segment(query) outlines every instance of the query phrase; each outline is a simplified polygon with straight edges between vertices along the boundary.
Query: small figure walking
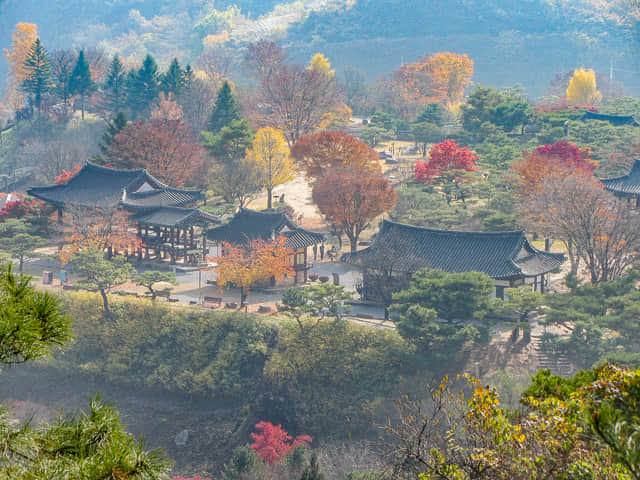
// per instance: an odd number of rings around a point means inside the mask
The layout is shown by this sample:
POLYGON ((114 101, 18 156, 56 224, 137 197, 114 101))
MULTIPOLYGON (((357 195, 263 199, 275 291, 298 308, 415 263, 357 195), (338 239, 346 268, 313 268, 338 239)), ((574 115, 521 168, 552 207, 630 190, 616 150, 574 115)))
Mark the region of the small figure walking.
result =
POLYGON ((320 257, 321 261, 323 260, 325 251, 325 247, 324 244, 321 244, 320 247, 320 257))
POLYGON ((315 245, 314 243, 313 248, 314 261, 317 260, 318 247, 316 243, 315 245))

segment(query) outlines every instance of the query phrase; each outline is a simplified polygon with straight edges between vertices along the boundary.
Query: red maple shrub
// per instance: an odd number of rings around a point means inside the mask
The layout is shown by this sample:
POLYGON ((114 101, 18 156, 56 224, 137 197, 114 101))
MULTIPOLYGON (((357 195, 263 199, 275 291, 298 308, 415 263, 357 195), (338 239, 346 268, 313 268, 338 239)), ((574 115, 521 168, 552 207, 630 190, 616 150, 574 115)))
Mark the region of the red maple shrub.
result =
POLYGON ((475 162, 480 158, 472 152, 466 147, 460 147, 453 139, 449 139, 434 145, 430 151, 428 161, 417 161, 414 168, 414 173, 416 176, 416 180, 427 183, 432 183, 435 178, 456 170, 472 172, 476 171, 475 162))
POLYGON ((0 210, 0 222, 10 218, 22 218, 29 215, 37 215, 44 205, 42 201, 36 200, 16 200, 7 202, 2 210, 0 210))
POLYGON ((251 433, 254 443, 250 446, 260 457, 264 461, 271 465, 277 463, 291 450, 298 445, 302 444, 307 446, 312 442, 312 438, 308 435, 302 435, 298 436, 294 439, 279 425, 274 425, 269 422, 262 421, 254 425, 258 433, 251 433))

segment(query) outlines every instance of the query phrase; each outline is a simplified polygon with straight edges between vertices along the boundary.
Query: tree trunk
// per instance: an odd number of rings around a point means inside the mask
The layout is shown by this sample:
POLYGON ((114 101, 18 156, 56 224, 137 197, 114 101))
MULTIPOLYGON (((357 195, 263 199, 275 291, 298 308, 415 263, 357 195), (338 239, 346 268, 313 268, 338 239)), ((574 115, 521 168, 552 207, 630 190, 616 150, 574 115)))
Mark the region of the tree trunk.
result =
POLYGON ((151 288, 149 289, 151 293, 151 300, 154 301, 156 300, 156 291, 153 289, 151 288))
POLYGON ((81 96, 81 118, 84 122, 85 116, 85 96, 83 93, 81 96))
POLYGON ((355 236, 348 235, 350 242, 350 250, 352 253, 356 251, 357 249, 357 243, 359 235, 353 235, 355 236))
POLYGON ((241 287, 240 290, 241 297, 240 298, 240 303, 239 308, 241 309, 247 298, 248 294, 245 288, 246 287, 241 287))
POLYGON ((109 307, 107 294, 105 290, 104 289, 100 289, 100 293, 102 297, 103 301, 103 305, 105 313, 105 315, 109 320, 113 321, 114 319, 113 314, 110 309, 109 307))
POLYGON ((20 255, 19 262, 19 271, 21 274, 23 270, 24 256, 24 255, 20 255))
POLYGON ((267 209, 270 210, 272 209, 272 190, 271 188, 267 188, 267 200, 268 202, 267 209))

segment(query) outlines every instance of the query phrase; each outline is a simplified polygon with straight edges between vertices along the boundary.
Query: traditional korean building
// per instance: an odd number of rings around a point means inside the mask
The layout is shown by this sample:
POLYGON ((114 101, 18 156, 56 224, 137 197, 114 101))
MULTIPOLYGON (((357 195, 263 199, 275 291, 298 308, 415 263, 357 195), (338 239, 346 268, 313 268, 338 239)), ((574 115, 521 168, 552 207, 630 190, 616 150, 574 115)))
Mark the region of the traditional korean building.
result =
POLYGON ((636 208, 640 208, 640 160, 636 159, 633 164, 628 174, 618 177, 601 180, 605 188, 613 193, 618 197, 626 199, 629 203, 633 203, 636 208))
POLYGON ((206 198, 201 191, 171 188, 155 178, 144 169, 125 170, 104 167, 88 162, 67 182, 57 185, 30 188, 28 194, 57 206, 60 221, 65 208, 78 207, 93 209, 121 208, 133 214, 132 219, 136 221, 138 234, 142 240, 143 246, 137 255, 151 258, 152 252, 156 259, 170 258, 173 263, 179 258, 194 263, 203 258, 207 252, 205 232, 207 226, 219 222, 218 218, 207 214, 195 208, 185 208, 206 198))
POLYGON ((639 127, 640 123, 635 120, 633 116, 617 115, 610 115, 598 113, 590 111, 586 111, 580 119, 583 121, 590 120, 594 120, 605 121, 609 123, 613 126, 630 126, 639 127))
POLYGON ((325 240, 322 234, 306 230, 299 227, 282 212, 268 211, 258 211, 242 208, 227 224, 208 230, 207 235, 209 242, 213 245, 217 255, 221 254, 220 247, 224 242, 234 245, 248 246, 251 241, 257 239, 272 240, 281 235, 285 237, 287 246, 294 251, 291 262, 295 271, 294 283, 303 283, 307 281, 307 274, 312 265, 308 260, 308 246, 321 244, 325 240))
MULTIPOLYGON (((523 231, 501 232, 468 232, 443 230, 424 228, 391 222, 384 220, 376 238, 370 247, 356 252, 343 255, 343 261, 358 265, 376 264, 380 257, 390 251, 395 252, 391 260, 395 262, 394 270, 400 275, 409 276, 416 271, 424 268, 437 269, 452 273, 457 273, 474 271, 485 273, 495 281, 496 297, 503 299, 506 288, 528 285, 535 291, 544 292, 548 285, 548 274, 564 262, 564 255, 541 251, 533 247, 528 241, 523 231)), ((362 293, 364 297, 373 300, 367 276, 363 275, 362 293)))

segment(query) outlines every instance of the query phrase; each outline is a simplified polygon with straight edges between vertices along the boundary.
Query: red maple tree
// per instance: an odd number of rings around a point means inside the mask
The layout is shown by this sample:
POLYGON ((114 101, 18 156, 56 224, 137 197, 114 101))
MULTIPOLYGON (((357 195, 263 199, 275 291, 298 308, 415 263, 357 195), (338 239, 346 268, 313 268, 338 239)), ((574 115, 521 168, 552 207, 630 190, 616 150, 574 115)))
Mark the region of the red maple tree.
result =
POLYGON ((549 176, 563 176, 576 173, 591 176, 598 164, 590 158, 592 152, 587 148, 580 148, 572 143, 565 141, 560 141, 550 145, 540 146, 532 152, 523 152, 523 160, 514 164, 512 168, 517 174, 520 192, 526 194, 536 190, 543 180, 549 176))
MULTIPOLYGON (((453 139, 449 139, 434 145, 431 150, 427 161, 417 161, 415 165, 414 172, 416 176, 416 180, 427 183, 433 183, 436 177, 439 177, 446 173, 458 171, 464 171, 471 172, 476 171, 475 162, 480 158, 472 152, 466 147, 460 147, 453 139)), ((455 181, 458 176, 454 172, 452 180, 455 181)))
POLYGON ((204 169, 204 160, 203 151, 199 141, 188 126, 184 122, 181 117, 182 113, 178 106, 172 104, 173 99, 161 99, 159 107, 153 112, 151 122, 133 122, 128 124, 115 135, 108 151, 109 160, 118 168, 144 168, 161 181, 172 186, 197 185, 202 184, 204 169))
POLYGON ((269 422, 261 421, 254 426, 258 433, 250 433, 254 443, 250 446, 262 459, 270 465, 277 463, 292 449, 298 445, 302 444, 308 446, 312 441, 312 437, 308 435, 302 435, 298 436, 294 439, 283 429, 281 425, 274 425, 269 422))

